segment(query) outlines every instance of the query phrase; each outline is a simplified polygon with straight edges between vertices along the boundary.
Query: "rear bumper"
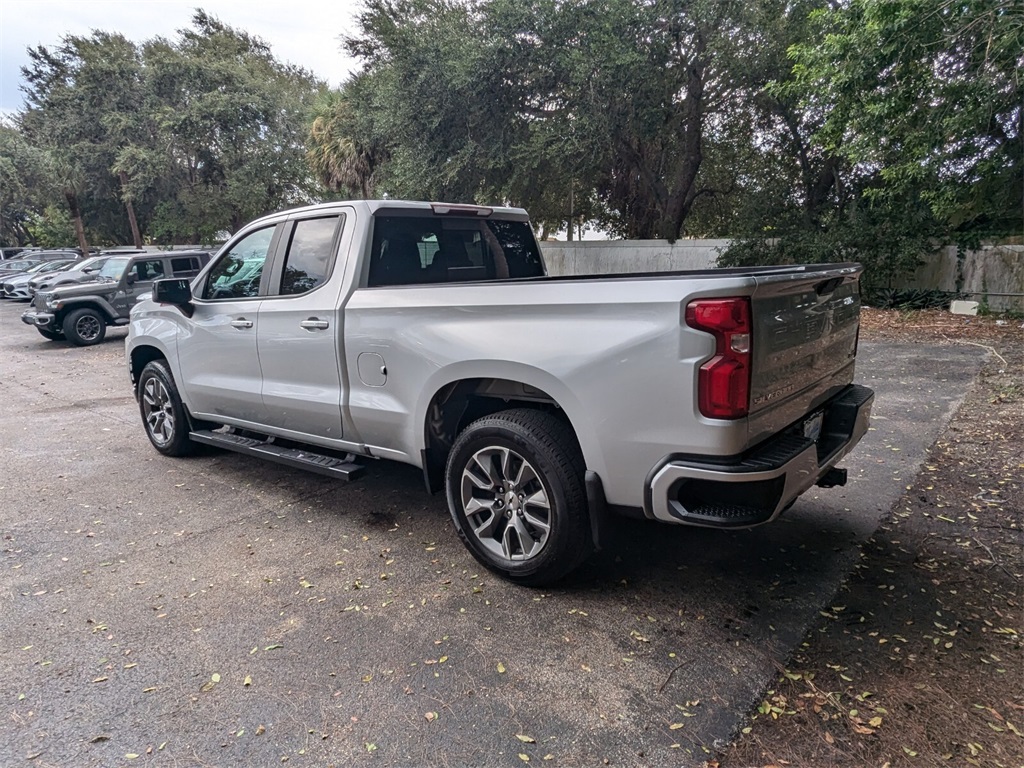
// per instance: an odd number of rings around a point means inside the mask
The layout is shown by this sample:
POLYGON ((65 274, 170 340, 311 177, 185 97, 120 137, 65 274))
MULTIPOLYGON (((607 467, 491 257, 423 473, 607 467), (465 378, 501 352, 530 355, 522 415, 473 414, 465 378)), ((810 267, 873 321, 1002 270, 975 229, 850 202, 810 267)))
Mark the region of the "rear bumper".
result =
POLYGON ((651 474, 646 488, 645 511, 648 517, 665 522, 724 528, 748 527, 773 520, 800 495, 814 485, 858 443, 868 429, 874 394, 871 389, 857 385, 850 385, 820 409, 745 455, 722 463, 690 457, 667 457, 651 474))

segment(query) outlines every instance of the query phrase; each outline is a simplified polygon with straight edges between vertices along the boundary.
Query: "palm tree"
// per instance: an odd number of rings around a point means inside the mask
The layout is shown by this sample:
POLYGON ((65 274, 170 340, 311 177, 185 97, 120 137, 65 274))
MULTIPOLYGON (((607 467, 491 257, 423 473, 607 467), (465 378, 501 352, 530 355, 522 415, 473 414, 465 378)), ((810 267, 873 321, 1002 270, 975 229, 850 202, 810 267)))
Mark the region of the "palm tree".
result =
POLYGON ((381 152, 373 141, 361 142, 352 135, 353 119, 351 108, 342 91, 324 91, 318 97, 312 108, 312 120, 307 145, 307 158, 311 168, 323 184, 333 192, 344 191, 368 199, 374 195, 374 173, 379 163, 381 152))

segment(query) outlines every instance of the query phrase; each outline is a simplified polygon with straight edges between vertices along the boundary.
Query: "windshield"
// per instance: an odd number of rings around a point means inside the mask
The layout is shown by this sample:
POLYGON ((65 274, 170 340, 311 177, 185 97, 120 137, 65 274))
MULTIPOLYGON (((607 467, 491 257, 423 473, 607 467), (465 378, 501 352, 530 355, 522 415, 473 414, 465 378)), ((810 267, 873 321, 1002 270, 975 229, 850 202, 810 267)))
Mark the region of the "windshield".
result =
POLYGON ((38 265, 40 262, 36 261, 20 260, 13 261, 3 261, 2 264, 3 271, 25 271, 34 266, 38 265))
POLYGON ((67 268, 67 271, 81 271, 87 268, 100 266, 102 262, 100 257, 91 257, 76 262, 67 268))
POLYGON ((97 274, 101 278, 105 278, 116 282, 120 279, 126 268, 130 260, 128 257, 119 257, 117 258, 110 258, 99 270, 97 274))
POLYGON ((74 262, 68 261, 52 261, 50 262, 44 262, 37 267, 31 268, 30 272, 45 273, 65 270, 74 262))

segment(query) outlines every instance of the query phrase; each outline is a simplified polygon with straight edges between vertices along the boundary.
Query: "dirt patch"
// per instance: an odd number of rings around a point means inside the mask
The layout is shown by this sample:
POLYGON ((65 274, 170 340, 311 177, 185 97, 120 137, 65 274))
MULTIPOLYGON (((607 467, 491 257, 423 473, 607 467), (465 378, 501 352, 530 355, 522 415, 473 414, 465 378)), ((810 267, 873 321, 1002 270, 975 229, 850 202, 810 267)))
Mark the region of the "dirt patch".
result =
POLYGON ((1022 616, 1024 565, 1024 334, 1020 319, 954 316, 942 311, 910 312, 864 310, 861 339, 979 345, 991 352, 982 373, 943 436, 935 443, 921 472, 862 551, 859 563, 778 677, 734 746, 706 765, 733 768, 753 766, 991 766, 1020 768, 1024 763, 1024 623, 1022 616))

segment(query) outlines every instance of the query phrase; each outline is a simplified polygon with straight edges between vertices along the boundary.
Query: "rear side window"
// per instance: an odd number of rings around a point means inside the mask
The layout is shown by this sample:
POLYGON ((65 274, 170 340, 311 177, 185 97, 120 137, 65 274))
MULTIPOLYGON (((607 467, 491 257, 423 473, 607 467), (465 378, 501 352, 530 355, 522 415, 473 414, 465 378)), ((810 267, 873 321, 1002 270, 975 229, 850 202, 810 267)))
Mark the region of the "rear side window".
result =
POLYGON ((443 216, 416 216, 382 215, 375 218, 368 285, 372 287, 443 282, 470 282, 542 276, 543 272, 541 256, 531 229, 526 222, 443 216))
POLYGON ((294 226, 286 255, 279 288, 279 295, 292 295, 306 293, 322 285, 330 274, 335 246, 335 237, 340 217, 333 217, 298 220, 294 226))
POLYGON ((171 261, 172 272, 176 275, 181 276, 189 273, 196 274, 200 267, 198 258, 192 257, 185 257, 183 258, 173 258, 171 261))

